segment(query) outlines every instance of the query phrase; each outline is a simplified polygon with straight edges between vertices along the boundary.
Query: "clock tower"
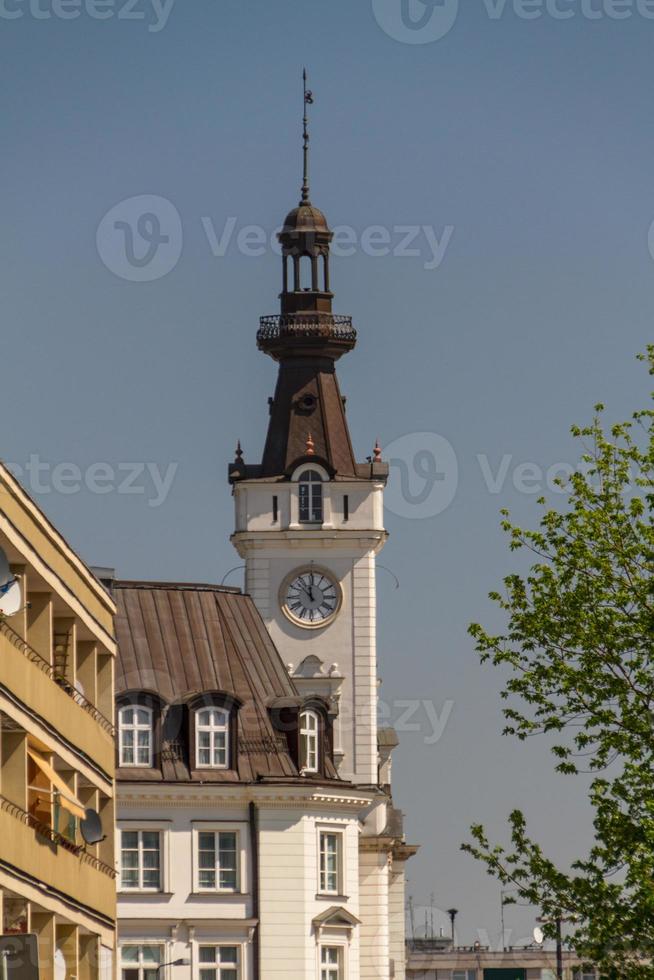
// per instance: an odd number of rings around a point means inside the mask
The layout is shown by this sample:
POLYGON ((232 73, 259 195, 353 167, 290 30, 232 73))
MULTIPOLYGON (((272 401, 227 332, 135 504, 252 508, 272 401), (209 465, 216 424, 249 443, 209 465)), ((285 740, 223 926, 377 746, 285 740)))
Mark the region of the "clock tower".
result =
POLYGON ((277 385, 269 404, 268 430, 261 463, 246 462, 240 444, 228 472, 235 499, 235 531, 231 539, 245 563, 245 588, 255 602, 299 690, 328 696, 334 706, 334 757, 341 777, 365 785, 378 785, 375 557, 387 540, 383 520, 383 492, 388 473, 378 445, 364 462, 356 462, 336 372, 337 361, 356 346, 356 333, 350 317, 334 314, 330 275, 331 232, 324 214, 311 203, 308 176, 308 136, 306 106, 312 99, 305 89, 304 146, 304 176, 300 202, 286 217, 279 235, 282 251, 282 285, 279 314, 261 317, 256 346, 278 364, 277 385))

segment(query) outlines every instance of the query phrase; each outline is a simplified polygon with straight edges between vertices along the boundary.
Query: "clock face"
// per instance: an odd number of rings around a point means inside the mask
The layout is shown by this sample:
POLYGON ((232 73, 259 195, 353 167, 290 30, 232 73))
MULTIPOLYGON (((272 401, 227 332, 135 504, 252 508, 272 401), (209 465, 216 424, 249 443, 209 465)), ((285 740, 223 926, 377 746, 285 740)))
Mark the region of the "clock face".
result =
POLYGON ((340 606, 341 596, 339 585, 329 574, 319 569, 311 567, 293 572, 284 582, 280 598, 285 615, 296 624, 306 628, 317 628, 325 625, 334 618, 340 606))

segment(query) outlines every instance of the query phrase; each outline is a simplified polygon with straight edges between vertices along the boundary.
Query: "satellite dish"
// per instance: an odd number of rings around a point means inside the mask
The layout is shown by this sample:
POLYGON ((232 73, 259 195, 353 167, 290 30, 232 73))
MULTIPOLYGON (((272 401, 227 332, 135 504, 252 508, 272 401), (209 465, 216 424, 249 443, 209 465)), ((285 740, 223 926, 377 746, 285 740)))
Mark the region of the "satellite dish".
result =
POLYGON ((54 956, 54 974, 55 980, 66 980, 66 973, 67 973, 65 956, 61 949, 56 949, 54 956))
POLYGON ((542 945, 544 941, 544 933, 542 929, 538 926, 536 926, 533 931, 533 936, 534 940, 538 945, 542 945))
POLYGON ((88 808, 85 811, 85 817, 80 822, 80 831, 86 844, 95 844, 104 840, 105 836, 103 832, 101 820, 98 813, 94 809, 88 808))
POLYGON ((11 571, 8 560, 4 551, 0 548, 0 613, 9 616, 13 615, 19 611, 22 607, 22 598, 20 585, 18 581, 11 571))

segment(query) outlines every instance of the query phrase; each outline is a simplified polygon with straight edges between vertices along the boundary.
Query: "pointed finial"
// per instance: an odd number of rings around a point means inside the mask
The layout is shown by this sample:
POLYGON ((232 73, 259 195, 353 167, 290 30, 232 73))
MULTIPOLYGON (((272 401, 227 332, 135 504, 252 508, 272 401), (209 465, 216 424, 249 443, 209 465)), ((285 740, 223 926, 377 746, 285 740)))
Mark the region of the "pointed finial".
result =
POLYGON ((235 462, 240 463, 243 457, 243 453, 240 440, 238 440, 235 455, 235 462))
POLYGON ((306 443, 306 455, 315 455, 315 445, 311 434, 309 433, 306 443))
POLYGON ((375 443, 374 452, 374 463, 378 463, 382 461, 382 450, 378 438, 375 443))
POLYGON ((304 107, 303 122, 303 176, 301 204, 310 204, 309 181, 309 144, 308 115, 307 106, 314 103, 313 92, 307 88, 307 76, 306 67, 303 70, 303 89, 304 93, 303 102, 304 107))

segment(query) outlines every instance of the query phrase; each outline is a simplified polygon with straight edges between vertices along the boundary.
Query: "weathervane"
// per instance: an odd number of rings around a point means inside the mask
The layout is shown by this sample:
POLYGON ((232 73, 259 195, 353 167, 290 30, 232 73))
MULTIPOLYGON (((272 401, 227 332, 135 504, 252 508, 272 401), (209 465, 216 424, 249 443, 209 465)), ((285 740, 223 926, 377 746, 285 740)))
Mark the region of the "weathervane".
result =
POLYGON ((308 115, 307 106, 313 104, 314 100, 312 91, 307 88, 307 74, 306 67, 303 71, 303 89, 304 93, 303 100, 304 113, 303 118, 303 179, 301 204, 310 204, 309 187, 309 144, 308 115))

